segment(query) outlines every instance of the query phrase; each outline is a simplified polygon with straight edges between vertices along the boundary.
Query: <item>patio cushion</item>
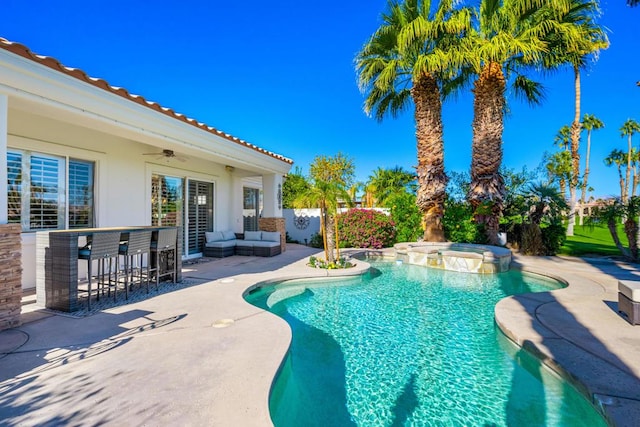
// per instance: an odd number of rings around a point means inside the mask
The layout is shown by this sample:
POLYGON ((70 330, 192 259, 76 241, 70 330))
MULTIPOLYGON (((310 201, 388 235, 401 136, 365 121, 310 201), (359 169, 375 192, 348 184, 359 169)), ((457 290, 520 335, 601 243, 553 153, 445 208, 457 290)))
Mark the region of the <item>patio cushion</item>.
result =
POLYGON ((280 242, 268 241, 263 240, 261 241, 253 241, 253 247, 275 247, 280 246, 280 242))
POLYGON ((236 246, 239 247, 253 247, 256 242, 260 242, 259 241, 251 240, 245 240, 240 239, 236 240, 236 246))
POLYGON ((217 231, 214 231, 210 232, 205 232, 205 236, 206 242, 211 242, 220 241, 224 240, 223 234, 221 232, 217 231))
POLYGON ((261 241, 262 231, 246 231, 244 234, 244 240, 249 241, 261 241))
POLYGON ((618 288, 619 292, 626 296, 630 300, 634 302, 640 302, 640 281, 623 280, 618 281, 618 288))
POLYGON ((234 232, 230 230, 225 230, 221 232, 224 240, 235 240, 236 238, 236 236, 234 232))
POLYGON ((271 232, 263 231, 262 234, 262 239, 260 240, 265 241, 276 242, 280 243, 281 238, 281 234, 278 232, 271 232))
POLYGON ((214 248, 225 248, 232 247, 236 246, 236 240, 222 240, 220 241, 214 241, 205 243, 205 247, 214 248))

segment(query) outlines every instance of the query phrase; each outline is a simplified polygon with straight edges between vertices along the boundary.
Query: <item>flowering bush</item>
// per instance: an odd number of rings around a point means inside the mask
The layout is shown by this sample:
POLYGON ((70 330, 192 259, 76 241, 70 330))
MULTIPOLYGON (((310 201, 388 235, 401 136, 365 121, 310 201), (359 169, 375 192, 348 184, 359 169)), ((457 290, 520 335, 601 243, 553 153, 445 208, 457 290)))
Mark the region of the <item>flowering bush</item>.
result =
POLYGON ((338 215, 338 223, 340 247, 371 248, 378 249, 384 247, 388 247, 394 245, 396 233, 395 225, 392 219, 384 213, 372 210, 360 209, 351 209, 345 213, 338 215))

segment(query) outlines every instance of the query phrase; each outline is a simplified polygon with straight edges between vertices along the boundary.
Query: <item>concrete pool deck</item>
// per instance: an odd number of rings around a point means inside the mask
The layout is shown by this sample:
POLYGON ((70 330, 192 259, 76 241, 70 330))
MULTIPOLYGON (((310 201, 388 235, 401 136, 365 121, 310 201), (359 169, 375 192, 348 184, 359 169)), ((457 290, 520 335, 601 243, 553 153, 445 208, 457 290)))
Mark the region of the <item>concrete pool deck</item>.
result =
MULTIPOLYGON (((268 409, 268 395, 272 380, 289 345, 291 331, 283 320, 250 305, 242 299, 244 291, 259 282, 313 275, 322 276, 327 272, 305 267, 306 258, 319 250, 297 245, 288 245, 286 253, 270 258, 236 256, 183 266, 183 276, 188 284, 138 302, 106 309, 95 315, 79 318, 52 313, 29 304, 23 307, 23 326, 0 333, 0 417, 6 425, 97 425, 183 425, 262 426, 271 425, 268 409)), ((617 314, 617 283, 619 279, 640 280, 640 274, 635 267, 623 263, 514 256, 515 266, 561 278, 571 284, 568 288, 543 294, 517 296, 503 300, 496 307, 496 321, 512 339, 573 378, 584 392, 597 394, 609 419, 619 426, 633 426, 640 417, 640 326, 633 327, 617 314)))

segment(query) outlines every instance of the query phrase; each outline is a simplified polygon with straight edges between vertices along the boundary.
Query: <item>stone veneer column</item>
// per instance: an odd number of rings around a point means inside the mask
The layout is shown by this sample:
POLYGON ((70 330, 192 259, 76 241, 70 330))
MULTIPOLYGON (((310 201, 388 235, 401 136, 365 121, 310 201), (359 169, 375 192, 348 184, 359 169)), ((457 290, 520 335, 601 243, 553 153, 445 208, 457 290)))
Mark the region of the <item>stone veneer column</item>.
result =
POLYGON ((20 326, 21 322, 21 307, 22 291, 21 278, 22 274, 21 257, 21 224, 0 224, 0 330, 3 330, 20 326))
POLYGON ((259 218, 259 230, 264 231, 271 231, 269 232, 278 231, 281 235, 281 251, 284 252, 286 251, 286 227, 284 218, 259 218))

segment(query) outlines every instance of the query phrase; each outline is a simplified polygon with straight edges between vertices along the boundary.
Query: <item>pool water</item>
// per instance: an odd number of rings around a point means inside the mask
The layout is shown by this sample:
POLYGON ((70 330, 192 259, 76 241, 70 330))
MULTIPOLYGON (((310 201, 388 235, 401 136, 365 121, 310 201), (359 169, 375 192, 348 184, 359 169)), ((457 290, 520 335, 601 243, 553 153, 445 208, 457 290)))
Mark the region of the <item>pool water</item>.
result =
POLYGON ((494 306, 503 297, 519 293, 547 291, 561 287, 557 282, 515 271, 493 275, 465 274, 391 262, 376 262, 371 272, 361 277, 340 280, 290 281, 258 289, 247 296, 248 301, 285 319, 292 328, 293 336, 290 350, 273 385, 270 398, 271 415, 275 426, 606 426, 591 404, 568 383, 546 368, 536 359, 504 337, 494 324, 494 306))

